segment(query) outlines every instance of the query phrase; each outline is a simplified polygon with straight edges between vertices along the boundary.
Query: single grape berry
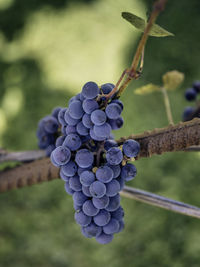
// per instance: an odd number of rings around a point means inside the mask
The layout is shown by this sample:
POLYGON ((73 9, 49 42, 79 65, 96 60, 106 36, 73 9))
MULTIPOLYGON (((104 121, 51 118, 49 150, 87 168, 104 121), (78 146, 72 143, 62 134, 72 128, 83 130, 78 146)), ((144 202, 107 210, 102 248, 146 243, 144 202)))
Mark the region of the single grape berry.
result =
POLYGON ((200 81, 196 81, 193 83, 193 87, 198 94, 200 91, 200 81))
POLYGON ((93 111, 91 115, 91 120, 94 124, 95 125, 99 126, 104 124, 106 122, 107 118, 107 117, 104 111, 98 109, 98 110, 93 111))
POLYGON ((113 239, 113 235, 110 235, 103 233, 101 234, 100 235, 96 237, 97 242, 99 242, 101 244, 105 244, 110 243, 113 239))
POLYGON ((106 158, 108 163, 112 165, 117 165, 121 163, 123 159, 123 155, 122 151, 119 148, 113 147, 109 149, 106 154, 106 158))
POLYGON ((195 100, 197 95, 197 93, 194 88, 190 88, 185 91, 185 96, 186 100, 191 101, 195 100))
POLYGON ((111 217, 110 212, 109 212, 106 210, 102 209, 102 211, 101 209, 97 215, 93 217, 93 219, 96 225, 100 226, 104 226, 104 225, 108 224, 109 220, 110 222, 111 217))
POLYGON ((86 214, 83 213, 83 211, 77 211, 79 212, 75 212, 75 218, 76 222, 82 226, 86 226, 90 224, 91 222, 91 217, 86 215, 86 214))
POLYGON ((101 91, 102 89, 103 94, 108 94, 112 91, 115 86, 114 84, 110 83, 105 83, 107 84, 103 84, 101 87, 101 91))
POLYGON ((126 181, 130 181, 131 180, 135 177, 137 173, 137 169, 136 168, 133 164, 127 163, 126 165, 122 167, 121 173, 121 177, 126 181))
POLYGON ((122 111, 122 109, 119 104, 115 103, 112 103, 108 105, 105 110, 106 114, 109 119, 117 119, 119 118, 122 111))
POLYGON ((86 186, 90 186, 95 180, 95 176, 93 172, 89 171, 83 171, 80 176, 80 181, 82 185, 86 186))
POLYGON ((82 102, 78 100, 74 100, 76 101, 71 102, 69 106, 69 115, 74 119, 81 119, 84 113, 84 111, 82 107, 82 102))
POLYGON ((81 149, 77 151, 75 158, 75 160, 79 167, 84 168, 86 168, 92 165, 94 160, 94 157, 92 153, 87 149, 81 149))
POLYGON ((59 165, 64 165, 69 162, 69 161, 71 157, 71 153, 70 151, 67 147, 61 146, 57 147, 52 153, 52 157, 56 164, 59 165))
POLYGON ((100 235, 102 231, 102 227, 97 226, 96 224, 92 222, 92 224, 91 222, 88 226, 82 227, 83 234, 88 238, 95 237, 96 237, 100 235))
POLYGON ((83 86, 82 91, 81 95, 82 94, 86 99, 91 99, 95 98, 98 95, 99 91, 98 85, 94 82, 88 82, 83 86))
POLYGON ((70 133, 72 134, 68 134, 65 139, 63 143, 64 146, 68 147, 71 151, 75 151, 80 148, 80 147, 82 143, 80 138, 78 134, 70 133))
POLYGON ((113 178, 113 174, 114 176, 112 169, 109 167, 105 165, 106 166, 102 166, 97 169, 96 174, 96 178, 103 183, 107 183, 111 181, 113 178))
POLYGON ((94 182, 90 185, 89 190, 92 196, 96 198, 100 198, 104 196, 106 192, 106 188, 105 184, 99 181, 96 181, 94 182))
POLYGON ((137 141, 130 139, 126 141, 125 141, 123 145, 123 153, 128 157, 133 158, 131 157, 136 157, 138 154, 140 149, 140 145, 137 141))
POLYGON ((188 107, 190 106, 187 107, 184 109, 182 117, 183 121, 187 121, 192 119, 192 114, 194 113, 195 109, 192 107, 188 107))

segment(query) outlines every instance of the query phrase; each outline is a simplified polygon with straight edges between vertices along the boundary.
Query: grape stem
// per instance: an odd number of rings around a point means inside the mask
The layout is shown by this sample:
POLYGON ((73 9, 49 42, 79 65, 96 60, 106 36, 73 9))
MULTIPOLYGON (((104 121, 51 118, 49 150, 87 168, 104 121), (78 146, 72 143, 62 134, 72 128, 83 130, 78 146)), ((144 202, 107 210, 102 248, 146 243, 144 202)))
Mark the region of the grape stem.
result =
POLYGON ((153 6, 153 9, 148 22, 141 39, 139 43, 134 57, 130 68, 126 69, 122 74, 116 85, 110 93, 106 95, 106 98, 109 99, 117 92, 118 99, 125 90, 129 84, 133 79, 135 80, 139 78, 140 77, 143 66, 144 58, 144 49, 151 29, 160 12, 164 10, 167 0, 157 0, 153 6), (124 82, 121 84, 120 88, 119 86, 123 79, 127 74, 126 80, 125 78, 124 82), (138 66, 140 62, 140 66, 138 71, 138 66))
POLYGON ((167 92, 167 90, 163 87, 161 87, 161 91, 163 95, 164 99, 165 108, 169 124, 174 125, 173 117, 172 115, 170 103, 169 98, 167 92))

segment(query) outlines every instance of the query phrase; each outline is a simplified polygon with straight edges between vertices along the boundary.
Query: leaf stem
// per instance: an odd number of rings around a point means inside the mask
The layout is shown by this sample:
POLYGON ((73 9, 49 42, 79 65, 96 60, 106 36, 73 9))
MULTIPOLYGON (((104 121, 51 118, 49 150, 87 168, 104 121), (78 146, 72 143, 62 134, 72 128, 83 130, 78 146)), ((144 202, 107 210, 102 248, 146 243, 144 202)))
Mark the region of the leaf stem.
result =
POLYGON ((117 91, 117 97, 120 97, 121 95, 127 87, 131 80, 135 79, 135 80, 139 78, 141 70, 141 67, 139 71, 137 69, 140 62, 141 60, 141 65, 142 67, 143 66, 144 56, 144 50, 149 34, 150 31, 154 23, 160 12, 164 10, 167 0, 157 0, 153 6, 153 10, 144 32, 141 39, 139 43, 134 57, 130 68, 124 71, 123 72, 115 87, 114 88, 106 97, 107 99, 111 98, 117 91), (118 88, 120 84, 125 76, 126 75, 127 75, 126 79, 124 81, 121 85, 118 91, 118 88))
POLYGON ((163 94, 165 107, 168 120, 169 124, 170 124, 174 125, 173 118, 172 114, 171 109, 169 98, 167 92, 167 90, 163 87, 161 87, 161 91, 163 94))

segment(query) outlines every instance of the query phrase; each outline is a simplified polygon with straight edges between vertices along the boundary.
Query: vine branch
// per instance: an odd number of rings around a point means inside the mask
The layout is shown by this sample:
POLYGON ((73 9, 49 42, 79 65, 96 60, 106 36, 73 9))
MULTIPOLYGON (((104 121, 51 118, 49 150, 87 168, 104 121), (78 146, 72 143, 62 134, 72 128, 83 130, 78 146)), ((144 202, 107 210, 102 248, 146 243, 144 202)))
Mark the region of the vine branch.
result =
MULTIPOLYGON (((134 139, 140 143, 141 150, 137 158, 138 159, 142 157, 149 157, 155 154, 161 154, 165 152, 182 151, 192 146, 196 146, 200 145, 200 119, 196 118, 191 121, 180 123, 174 126, 169 126, 161 129, 157 129, 137 135, 132 135, 128 137, 119 138, 118 143, 120 146, 124 141, 128 139, 134 139)), ((22 165, 9 170, 7 170, 0 172, 0 192, 4 192, 12 189, 45 181, 58 178, 59 176, 57 168, 52 165, 49 158, 44 158, 30 163, 22 164, 22 165)))

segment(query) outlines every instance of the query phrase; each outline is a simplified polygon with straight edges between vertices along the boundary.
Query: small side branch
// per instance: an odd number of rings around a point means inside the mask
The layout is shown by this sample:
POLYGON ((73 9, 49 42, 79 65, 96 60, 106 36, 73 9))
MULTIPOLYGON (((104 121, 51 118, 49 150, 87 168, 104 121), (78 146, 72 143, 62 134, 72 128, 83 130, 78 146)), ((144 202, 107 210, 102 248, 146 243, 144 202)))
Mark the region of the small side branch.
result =
POLYGON ((181 214, 194 217, 200 219, 200 208, 181 202, 161 196, 148 192, 138 189, 126 186, 125 186, 124 190, 121 193, 122 196, 129 198, 134 199, 138 201, 143 202, 147 204, 159 207, 165 209, 170 210, 177 213, 181 213, 181 214))
POLYGON ((172 114, 171 109, 169 98, 166 90, 163 86, 161 89, 164 99, 164 102, 167 116, 169 124, 170 124, 174 125, 173 118, 172 114))

